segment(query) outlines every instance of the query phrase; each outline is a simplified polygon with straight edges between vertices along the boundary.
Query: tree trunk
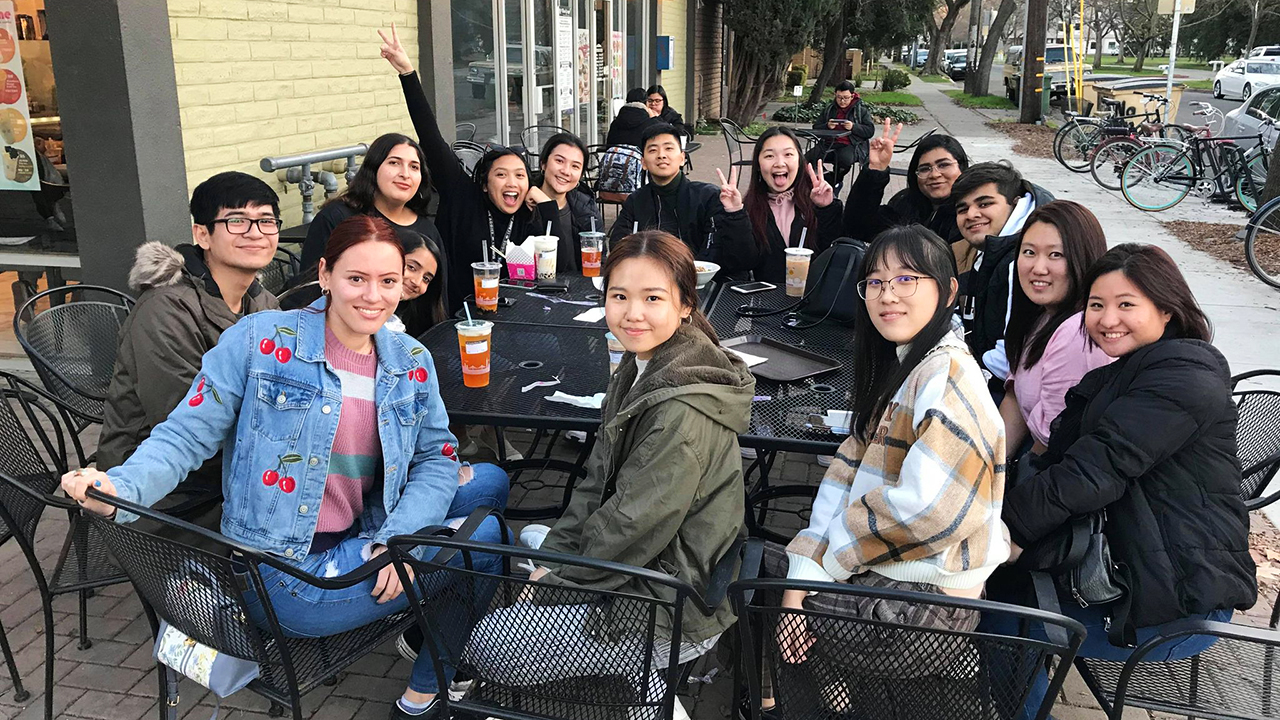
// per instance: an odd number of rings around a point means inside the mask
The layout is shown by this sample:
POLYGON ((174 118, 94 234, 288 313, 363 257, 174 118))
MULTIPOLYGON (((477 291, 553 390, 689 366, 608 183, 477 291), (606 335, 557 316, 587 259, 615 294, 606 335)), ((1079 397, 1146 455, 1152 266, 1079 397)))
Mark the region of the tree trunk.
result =
POLYGON ((975 96, 986 96, 989 92, 991 71, 1004 28, 1016 9, 1017 0, 1001 0, 986 39, 981 49, 978 63, 976 68, 970 68, 970 72, 976 69, 975 90, 970 93, 975 96))
POLYGON ((1042 116, 1041 94, 1035 91, 1043 85, 1041 75, 1044 71, 1043 59, 1046 43, 1048 0, 1027 0, 1027 8, 1025 34, 1023 46, 1023 63, 1019 97, 1020 108, 1019 122, 1028 124, 1040 122, 1042 116))
POLYGON ((1104 34, 1099 27, 1094 29, 1097 38, 1094 57, 1092 64, 1093 69, 1097 70, 1101 69, 1103 52, 1103 40, 1104 34))
POLYGON ((960 0, 954 4, 948 3, 946 14, 938 27, 930 27, 930 50, 922 74, 941 74, 941 60, 944 56, 944 47, 959 16, 962 9, 967 6, 969 0, 960 0))
POLYGON ((837 68, 841 66, 844 52, 845 24, 845 7, 843 2, 839 11, 830 19, 830 23, 824 39, 822 67, 817 77, 809 98, 810 103, 820 102, 824 91, 834 75, 837 68))
POLYGON ((785 62, 768 67, 761 64, 750 50, 735 42, 728 108, 728 116, 736 122, 745 126, 757 119, 770 98, 776 97, 785 79, 785 62))
POLYGON ((1141 71, 1148 52, 1148 49, 1151 44, 1149 40, 1139 44, 1136 50, 1135 62, 1132 69, 1135 71, 1141 71))
POLYGON ((977 65, 980 53, 978 43, 981 38, 981 16, 982 0, 971 0, 969 24, 966 39, 966 71, 964 83, 964 89, 967 94, 974 96, 986 93, 980 92, 974 71, 977 65))
POLYGON ((1246 54, 1251 51, 1254 46, 1260 22, 1260 13, 1259 0, 1254 0, 1251 9, 1251 26, 1248 41, 1244 50, 1246 54))

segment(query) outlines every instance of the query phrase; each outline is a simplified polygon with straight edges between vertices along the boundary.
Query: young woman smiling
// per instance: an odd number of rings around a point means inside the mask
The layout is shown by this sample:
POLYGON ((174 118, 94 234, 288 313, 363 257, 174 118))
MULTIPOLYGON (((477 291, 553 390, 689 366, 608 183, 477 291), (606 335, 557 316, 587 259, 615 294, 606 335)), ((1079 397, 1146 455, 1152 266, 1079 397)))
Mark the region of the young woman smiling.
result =
MULTIPOLYGON (((496 465, 459 466, 431 355, 415 340, 384 327, 400 299, 405 253, 386 221, 358 215, 335 227, 319 267, 324 297, 305 310, 251 313, 224 333, 207 355, 184 401, 143 441, 125 463, 107 472, 80 470, 62 476, 63 489, 86 510, 108 516, 115 508, 86 498, 87 487, 147 506, 161 498, 192 470, 224 447, 222 534, 318 576, 347 574, 385 551, 388 538, 465 516, 478 507, 505 508, 510 480, 496 465)), ((394 568, 388 565, 363 583, 341 590, 321 590, 283 571, 262 569, 270 600, 285 632, 298 637, 322 637, 354 629, 406 609, 405 596, 394 568)), ((423 714, 438 691, 431 655, 423 653, 414 664, 407 689, 393 711, 393 718, 423 714)), ((265 610, 252 588, 244 598, 253 621, 265 623, 265 610)), ((501 530, 493 517, 476 531, 482 539, 500 543, 501 530)), ((480 559, 487 572, 501 570, 496 558, 480 559)), ((118 514, 119 523, 136 519, 118 514)))
POLYGON ((307 277, 306 271, 313 269, 323 255, 331 232, 340 222, 356 214, 370 215, 384 219, 394 227, 406 229, 440 242, 440 234, 428 213, 431 179, 425 168, 424 152, 413 139, 398 133, 387 133, 372 142, 355 176, 341 194, 328 201, 312 221, 302 246, 300 278, 307 277))
MULTIPOLYGON (((786 547, 767 545, 764 568, 769 575, 799 579, 887 587, 973 598, 980 597, 989 574, 1008 557, 1009 547, 1000 517, 1004 488, 1004 429, 981 372, 958 332, 954 317, 957 287, 954 257, 946 242, 926 229, 916 225, 889 229, 870 244, 857 286, 867 305, 857 317, 852 434, 840 447, 813 503, 809 525, 786 547)), ((939 611, 914 605, 841 595, 786 591, 783 607, 825 610, 837 615, 893 617, 900 622, 947 629, 972 630, 980 615, 970 610, 939 611)), ((803 616, 791 615, 779 623, 777 631, 783 658, 792 663, 820 656, 823 662, 841 663, 843 638, 823 638, 821 626, 807 627, 803 616)))
POLYGON ((854 238, 870 241, 885 229, 894 225, 913 223, 923 225, 950 243, 958 242, 961 237, 955 221, 954 207, 950 201, 952 184, 969 165, 968 157, 959 141, 952 136, 933 134, 920 141, 907 167, 907 187, 893 196, 885 205, 881 204, 890 176, 888 169, 893 158, 894 148, 903 126, 892 127, 886 118, 881 136, 870 140, 868 163, 854 181, 845 206, 844 219, 845 233, 854 238))
POLYGON ((565 132, 554 135, 544 144, 540 156, 540 165, 543 177, 540 187, 530 189, 526 202, 532 208, 547 199, 555 201, 559 214, 558 230, 560 241, 557 256, 558 270, 580 270, 580 246, 577 233, 594 230, 604 232, 605 228, 601 212, 593 197, 579 187, 586 161, 587 148, 580 138, 572 133, 565 132))
POLYGON ((783 283, 786 279, 785 248, 798 246, 803 233, 807 229, 806 247, 816 252, 823 250, 842 232, 841 216, 842 204, 823 175, 821 159, 816 170, 804 162, 799 139, 789 127, 775 126, 762 133, 755 146, 750 184, 744 203, 760 253, 760 261, 753 270, 755 280, 783 283))
POLYGON ((438 323, 447 319, 444 303, 444 293, 445 278, 439 273, 444 264, 439 246, 430 238, 401 231, 397 233, 401 240, 405 254, 404 278, 402 285, 402 298, 395 315, 403 327, 402 331, 416 338, 438 323))
POLYGON ((545 235, 548 223, 552 224, 552 234, 561 235, 559 207, 548 197, 531 208, 525 205, 530 186, 529 168, 522 155, 508 148, 496 148, 487 152, 475 166, 473 177, 466 174, 443 135, 414 68, 393 24, 389 37, 379 30, 382 39, 381 54, 399 74, 409 113, 441 201, 438 217, 447 265, 447 310, 459 310, 472 285, 471 263, 483 260, 483 243, 502 250, 507 240, 521 242, 529 235, 545 235))
POLYGON ((1106 239, 1096 217, 1078 202, 1057 200, 1037 209, 1026 221, 1018 249, 1016 263, 1018 283, 1013 287, 1009 325, 1005 332, 1011 371, 1005 383, 1006 392, 1000 407, 1006 430, 1006 447, 1012 459, 1018 457, 1029 432, 1033 443, 1031 452, 1042 454, 1048 445, 1051 423, 1065 407, 1065 395, 1088 372, 1112 361, 1089 337, 1083 327, 1084 278, 1092 264, 1106 252, 1106 239))
MULTIPOLYGON (((1239 495, 1241 471, 1236 449, 1237 410, 1231 396, 1230 370, 1224 356, 1210 344, 1211 327, 1174 262, 1161 248, 1124 243, 1103 254, 1084 278, 1087 295, 1083 324, 1093 342, 1116 362, 1091 371, 1069 391, 1044 455, 1028 457, 1040 471, 1014 484, 1007 493, 1003 514, 1018 555, 1022 546, 1033 559, 1037 544, 1076 517, 1106 510, 1104 531, 1124 597, 1112 603, 1084 606, 1068 596, 1060 597, 1062 613, 1083 623, 1088 633, 1077 655, 1122 662, 1165 623, 1184 618, 1228 621, 1234 609, 1246 609, 1256 602, 1255 566, 1249 551, 1249 519, 1239 495)), ((1182 659, 1201 652, 1213 642, 1213 637, 1193 636, 1158 647, 1143 659, 1154 662, 1182 659)), ((1021 717, 1030 718, 1047 690, 1048 679, 1041 674, 1021 717)))

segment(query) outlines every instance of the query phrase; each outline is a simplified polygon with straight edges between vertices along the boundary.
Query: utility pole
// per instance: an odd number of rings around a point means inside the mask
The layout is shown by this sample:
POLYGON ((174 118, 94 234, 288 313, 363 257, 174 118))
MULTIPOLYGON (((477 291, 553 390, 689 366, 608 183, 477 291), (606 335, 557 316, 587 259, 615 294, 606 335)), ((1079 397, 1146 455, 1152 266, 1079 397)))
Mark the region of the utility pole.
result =
POLYGON ((1022 81, 1019 95, 1021 123, 1038 123, 1041 119, 1041 94, 1043 85, 1044 61, 1048 13, 1048 0, 1027 0, 1023 53, 1022 81))

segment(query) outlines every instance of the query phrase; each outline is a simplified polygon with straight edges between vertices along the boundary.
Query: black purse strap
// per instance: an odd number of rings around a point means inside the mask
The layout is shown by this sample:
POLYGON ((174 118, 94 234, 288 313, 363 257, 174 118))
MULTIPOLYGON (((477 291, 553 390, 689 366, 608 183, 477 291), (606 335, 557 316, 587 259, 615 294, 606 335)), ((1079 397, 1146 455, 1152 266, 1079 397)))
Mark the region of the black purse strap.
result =
MULTIPOLYGON (((1030 573, 1035 595, 1037 607, 1041 610, 1061 615, 1061 609, 1055 584, 1052 578, 1047 572, 1035 571, 1030 573)), ((1044 623, 1045 631, 1051 641, 1063 647, 1069 646, 1069 639, 1064 628, 1056 624, 1044 623)))
MULTIPOLYGON (((835 309, 835 304, 833 303, 822 317, 812 321, 803 322, 799 321, 798 313, 793 320, 785 321, 788 327, 795 329, 806 329, 814 327, 818 325, 827 319, 835 309)), ((851 275, 855 263, 846 263, 845 269, 835 293, 835 297, 838 299, 851 275)))

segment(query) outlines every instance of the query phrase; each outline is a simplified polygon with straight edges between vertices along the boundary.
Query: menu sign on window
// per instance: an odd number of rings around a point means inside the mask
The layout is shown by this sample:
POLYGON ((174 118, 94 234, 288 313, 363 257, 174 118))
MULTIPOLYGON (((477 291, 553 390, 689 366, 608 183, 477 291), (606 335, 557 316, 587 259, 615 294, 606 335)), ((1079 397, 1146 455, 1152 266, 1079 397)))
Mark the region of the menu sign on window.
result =
POLYGON ((35 165, 35 149, 30 123, 30 114, 19 49, 14 3, 10 0, 0 0, 0 158, 3 162, 3 174, 0 178, 0 190, 19 190, 34 191, 39 189, 39 180, 35 165))

